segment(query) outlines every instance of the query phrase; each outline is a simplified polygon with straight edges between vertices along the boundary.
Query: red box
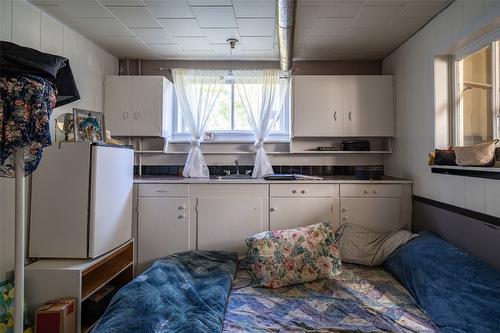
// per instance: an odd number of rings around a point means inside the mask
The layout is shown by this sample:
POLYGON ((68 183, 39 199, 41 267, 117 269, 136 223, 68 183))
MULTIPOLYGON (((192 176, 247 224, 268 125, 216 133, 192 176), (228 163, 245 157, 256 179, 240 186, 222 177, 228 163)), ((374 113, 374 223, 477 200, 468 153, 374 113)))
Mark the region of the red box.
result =
POLYGON ((35 316, 35 333, 76 333, 76 300, 73 298, 64 298, 51 301, 48 302, 37 310, 35 316))

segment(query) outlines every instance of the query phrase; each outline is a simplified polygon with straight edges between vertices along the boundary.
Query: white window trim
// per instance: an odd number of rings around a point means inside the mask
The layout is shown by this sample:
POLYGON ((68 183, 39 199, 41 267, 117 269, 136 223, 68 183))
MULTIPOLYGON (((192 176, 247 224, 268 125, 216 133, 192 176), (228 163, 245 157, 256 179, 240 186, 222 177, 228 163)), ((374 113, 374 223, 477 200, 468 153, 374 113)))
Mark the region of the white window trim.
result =
MULTIPOLYGON (((266 141, 270 143, 274 142, 279 143, 286 142, 290 142, 290 136, 291 99, 291 89, 289 89, 283 107, 283 115, 279 120, 283 131, 279 132, 272 132, 267 136, 266 141)), ((212 131, 206 131, 214 134, 214 140, 203 142, 210 143, 254 143, 255 139, 253 132, 249 130, 233 131, 229 130, 216 130, 212 131)), ((172 123, 172 136, 169 142, 174 143, 181 143, 190 142, 191 138, 191 134, 186 132, 178 132, 178 124, 180 115, 178 111, 178 101, 175 95, 174 96, 172 123)), ((231 119, 232 127, 234 127, 234 111, 231 114, 231 119)), ((232 88, 232 105, 234 105, 234 84, 232 88)))
POLYGON ((453 108, 451 125, 453 124, 451 130, 453 141, 453 145, 463 145, 463 104, 460 95, 464 87, 461 74, 463 71, 463 59, 489 45, 492 44, 492 94, 491 117, 493 117, 493 138, 500 139, 500 94, 499 90, 500 86, 500 74, 498 70, 500 67, 499 61, 500 43, 500 30, 497 30, 455 53, 451 59, 452 63, 452 77, 454 82, 451 86, 453 91, 452 92, 453 108))

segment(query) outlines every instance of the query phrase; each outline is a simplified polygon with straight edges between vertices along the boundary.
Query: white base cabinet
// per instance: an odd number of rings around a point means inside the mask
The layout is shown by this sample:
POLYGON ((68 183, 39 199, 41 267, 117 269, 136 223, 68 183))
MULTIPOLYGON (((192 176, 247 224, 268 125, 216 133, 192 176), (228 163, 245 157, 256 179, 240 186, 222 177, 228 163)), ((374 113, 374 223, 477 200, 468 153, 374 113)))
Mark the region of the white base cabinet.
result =
POLYGON ((137 203, 137 249, 138 273, 142 272, 151 266, 152 263, 156 260, 172 254, 189 250, 195 248, 195 244, 191 242, 191 236, 190 215, 188 193, 188 185, 179 185, 156 184, 152 185, 142 185, 139 187, 137 203))
POLYGON ((394 230, 404 227, 410 228, 411 212, 411 184, 370 184, 306 183, 252 184, 251 183, 231 184, 198 183, 194 184, 138 184, 137 189, 137 229, 138 261, 139 271, 145 270, 156 260, 171 254, 188 250, 218 250, 235 251, 243 256, 247 251, 245 239, 257 233, 268 230, 293 228, 322 222, 332 224, 335 230, 342 223, 351 222, 376 230, 394 230))
POLYGON ((192 214, 196 217, 197 233, 197 250, 219 250, 236 251, 241 254, 246 254, 245 239, 255 234, 269 229, 268 200, 268 187, 264 185, 193 185, 190 190, 191 198, 192 214))
POLYGON ((338 185, 327 184, 321 185, 302 184, 292 185, 276 185, 272 184, 270 187, 270 229, 287 229, 299 227, 317 223, 331 223, 335 229, 338 225, 338 185))

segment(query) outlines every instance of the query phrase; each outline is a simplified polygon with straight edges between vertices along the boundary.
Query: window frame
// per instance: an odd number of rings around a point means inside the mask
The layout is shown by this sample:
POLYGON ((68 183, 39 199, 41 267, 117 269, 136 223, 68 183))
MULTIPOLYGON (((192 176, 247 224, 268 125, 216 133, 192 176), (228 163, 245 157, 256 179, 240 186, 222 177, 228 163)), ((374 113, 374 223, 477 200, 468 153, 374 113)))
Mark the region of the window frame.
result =
POLYGON ((451 58, 452 65, 451 66, 452 72, 451 76, 453 81, 452 86, 452 100, 453 100, 451 116, 451 126, 450 131, 453 145, 460 146, 464 144, 463 139, 463 100, 460 96, 463 91, 464 86, 463 81, 463 59, 488 46, 491 45, 492 49, 492 62, 491 66, 492 76, 492 93, 490 109, 492 120, 493 132, 492 130, 493 139, 500 139, 500 94, 499 90, 500 86, 500 30, 486 36, 454 54, 451 58))
MULTIPOLYGON (((250 130, 234 130, 234 114, 235 88, 234 83, 225 83, 231 85, 231 126, 232 130, 207 130, 208 133, 213 133, 213 140, 203 142, 236 142, 253 143, 255 139, 253 132, 250 130)), ((291 93, 291 89, 289 88, 286 94, 285 100, 281 111, 282 113, 278 121, 280 124, 281 131, 277 132, 271 132, 267 137, 266 142, 290 142, 291 93)), ((180 132, 179 129, 184 127, 184 121, 179 112, 177 96, 174 89, 172 124, 172 137, 170 142, 176 143, 189 142, 191 138, 191 134, 188 132, 180 132)))

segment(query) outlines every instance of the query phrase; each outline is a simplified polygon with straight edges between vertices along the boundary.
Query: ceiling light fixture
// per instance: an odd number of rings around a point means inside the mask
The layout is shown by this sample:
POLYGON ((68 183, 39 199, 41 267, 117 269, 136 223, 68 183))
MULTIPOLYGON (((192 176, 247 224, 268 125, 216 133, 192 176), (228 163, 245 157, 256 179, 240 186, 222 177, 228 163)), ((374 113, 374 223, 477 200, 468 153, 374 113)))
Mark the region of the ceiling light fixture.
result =
MULTIPOLYGON (((225 41, 228 42, 230 47, 230 55, 232 58, 232 53, 235 48, 237 43, 239 43, 238 39, 232 38, 230 38, 225 41)), ((235 79, 232 69, 233 68, 230 68, 227 73, 225 80, 226 83, 234 83, 235 79)))

